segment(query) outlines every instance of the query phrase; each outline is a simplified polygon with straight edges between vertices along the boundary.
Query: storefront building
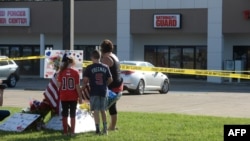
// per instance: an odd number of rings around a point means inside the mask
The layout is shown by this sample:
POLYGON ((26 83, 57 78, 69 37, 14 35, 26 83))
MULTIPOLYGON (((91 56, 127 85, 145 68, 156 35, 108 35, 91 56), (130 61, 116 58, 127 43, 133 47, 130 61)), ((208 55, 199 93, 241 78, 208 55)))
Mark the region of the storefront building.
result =
MULTIPOLYGON (((89 53, 99 45, 102 40, 107 38, 112 40, 116 47, 116 52, 121 60, 143 60, 151 62, 156 66, 177 68, 220 70, 225 69, 224 62, 227 61, 241 60, 243 63, 242 70, 247 71, 250 66, 250 18, 249 20, 250 1, 246 0, 237 1, 233 0, 97 0, 93 1, 83 0, 75 0, 74 49, 83 49, 85 53, 84 59, 89 60, 89 53)), ((28 0, 24 2, 8 2, 0 2, 0 17, 2 9, 14 10, 18 8, 24 8, 28 11, 29 15, 26 20, 29 21, 29 25, 4 25, 4 20, 0 20, 0 54, 12 57, 38 55, 42 53, 47 48, 58 49, 62 49, 62 1, 42 1, 28 0), (42 43, 44 43, 44 47, 40 48, 42 43)), ((35 60, 28 60, 26 61, 19 61, 23 75, 39 75, 42 71, 41 61, 35 60)), ((217 77, 207 77, 207 82, 222 82, 224 79, 217 77)))

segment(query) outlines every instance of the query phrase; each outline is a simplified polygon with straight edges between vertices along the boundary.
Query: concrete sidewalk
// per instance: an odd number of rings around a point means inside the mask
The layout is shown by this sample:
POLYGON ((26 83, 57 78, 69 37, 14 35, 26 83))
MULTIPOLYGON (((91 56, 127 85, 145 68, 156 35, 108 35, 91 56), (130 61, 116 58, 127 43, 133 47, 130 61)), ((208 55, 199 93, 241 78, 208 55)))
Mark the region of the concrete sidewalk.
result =
MULTIPOLYGON (((198 115, 223 116, 224 117, 239 117, 250 118, 250 114, 249 110, 250 104, 250 88, 248 83, 226 83, 220 84, 208 83, 204 81, 196 80, 185 80, 173 79, 170 86, 170 90, 168 94, 160 94, 157 92, 148 92, 144 95, 130 95, 125 91, 118 103, 118 107, 119 111, 128 111, 145 112, 172 113, 176 113, 198 115)), ((3 106, 8 107, 16 107, 25 108, 29 106, 29 100, 34 98, 41 101, 44 97, 43 96, 43 92, 49 80, 39 79, 26 79, 19 82, 16 88, 7 88, 4 93, 4 102, 3 106)))

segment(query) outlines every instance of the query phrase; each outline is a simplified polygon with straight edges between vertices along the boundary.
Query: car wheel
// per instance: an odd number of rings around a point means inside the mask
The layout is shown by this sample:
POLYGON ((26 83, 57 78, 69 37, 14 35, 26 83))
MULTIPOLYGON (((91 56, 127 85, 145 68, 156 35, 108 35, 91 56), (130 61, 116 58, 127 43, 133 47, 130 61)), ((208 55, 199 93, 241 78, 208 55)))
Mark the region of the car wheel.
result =
POLYGON ((163 83, 163 84, 160 91, 158 91, 162 94, 167 94, 169 90, 169 84, 167 80, 166 79, 163 83))
POLYGON ((145 84, 144 86, 144 81, 142 80, 140 80, 138 84, 137 88, 135 92, 136 94, 140 94, 140 95, 144 94, 145 84))
POLYGON ((17 80, 15 76, 13 75, 11 75, 8 79, 7 83, 8 87, 15 87, 17 82, 17 80))

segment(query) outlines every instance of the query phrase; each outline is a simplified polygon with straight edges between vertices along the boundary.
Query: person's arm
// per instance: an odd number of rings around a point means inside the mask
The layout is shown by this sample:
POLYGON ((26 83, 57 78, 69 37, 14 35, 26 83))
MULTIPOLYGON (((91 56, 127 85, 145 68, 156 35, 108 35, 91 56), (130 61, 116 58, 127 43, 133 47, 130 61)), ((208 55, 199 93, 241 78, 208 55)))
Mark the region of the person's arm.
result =
POLYGON ((89 101, 90 96, 89 95, 90 88, 88 84, 87 84, 85 88, 86 89, 82 89, 82 94, 84 102, 85 101, 89 101))
POLYGON ((89 82, 89 81, 88 77, 83 77, 83 81, 82 90, 84 90, 89 82))
POLYGON ((59 90, 61 86, 61 82, 57 82, 57 86, 58 90, 59 90))
POLYGON ((113 82, 113 78, 111 77, 109 77, 107 83, 108 85, 112 83, 113 82))
POLYGON ((82 96, 81 89, 79 84, 76 85, 76 91, 77 89, 79 103, 82 104, 82 99, 83 101, 82 96))
POLYGON ((58 90, 59 90, 61 86, 61 82, 59 81, 60 77, 59 75, 55 76, 56 77, 55 80, 56 78, 56 83, 58 90))
POLYGON ((109 67, 107 67, 107 74, 106 74, 108 78, 107 83, 107 85, 111 84, 113 82, 113 78, 111 73, 109 67))

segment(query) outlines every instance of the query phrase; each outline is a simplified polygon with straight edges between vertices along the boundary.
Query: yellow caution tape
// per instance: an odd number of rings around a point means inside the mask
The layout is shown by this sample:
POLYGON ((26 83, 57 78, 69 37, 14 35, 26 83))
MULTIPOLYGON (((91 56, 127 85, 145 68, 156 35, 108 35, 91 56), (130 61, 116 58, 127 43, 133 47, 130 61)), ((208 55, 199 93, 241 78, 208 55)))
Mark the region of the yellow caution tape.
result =
MULTIPOLYGON (((150 71, 167 73, 181 74, 192 75, 194 75, 210 76, 219 77, 235 78, 246 79, 250 79, 250 75, 246 74, 241 74, 244 72, 250 72, 250 71, 235 71, 217 70, 208 70, 190 69, 183 69, 175 68, 157 67, 144 67, 140 66, 124 65, 121 64, 121 70, 131 70, 150 71)), ((44 56, 30 56, 26 57, 17 57, 13 58, 1 59, 2 60, 24 60, 39 59, 43 59, 46 57, 44 56)), ((92 61, 83 61, 83 67, 87 67, 88 65, 92 64, 92 61)))
POLYGON ((28 60, 41 59, 45 58, 45 56, 29 56, 27 57, 19 57, 5 58, 1 58, 0 60, 28 60))
POLYGON ((169 73, 179 74, 194 75, 210 76, 219 77, 236 78, 246 79, 250 79, 250 75, 237 73, 233 73, 217 70, 208 70, 190 69, 184 69, 172 68, 154 67, 143 67, 135 66, 121 65, 121 70, 133 70, 150 71, 158 72, 169 73))
POLYGON ((89 65, 92 64, 92 61, 83 61, 83 68, 85 68, 89 65))
MULTIPOLYGON (((144 67, 140 66, 126 65, 122 65, 121 63, 120 69, 123 70, 132 70, 149 71, 158 72, 169 73, 178 74, 195 75, 209 76, 220 77, 235 78, 250 79, 250 75, 244 74, 240 74, 243 72, 239 71, 230 71, 212 70, 208 70, 190 69, 183 69, 175 68, 157 67, 144 67), (236 73, 233 73, 234 72, 236 73)), ((89 61, 84 61, 83 66, 84 67, 85 67, 91 64, 93 62, 89 61)), ((250 71, 246 71, 244 72, 248 72, 250 71)))

